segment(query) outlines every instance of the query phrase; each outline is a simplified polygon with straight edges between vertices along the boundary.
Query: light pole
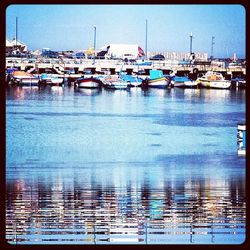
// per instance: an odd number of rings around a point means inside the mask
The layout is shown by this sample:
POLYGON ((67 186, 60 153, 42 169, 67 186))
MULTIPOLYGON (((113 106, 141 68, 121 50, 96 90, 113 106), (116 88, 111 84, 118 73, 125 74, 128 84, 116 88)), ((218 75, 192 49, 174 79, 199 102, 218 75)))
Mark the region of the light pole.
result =
POLYGON ((192 51, 192 43, 193 35, 191 31, 190 36, 190 63, 192 63, 194 59, 194 55, 192 51))
POLYGON ((190 36, 190 56, 192 53, 192 43, 193 35, 191 31, 190 36))
POLYGON ((95 57, 96 43, 96 25, 94 25, 94 55, 93 64, 95 64, 95 57))
POLYGON ((213 47, 215 43, 214 42, 215 37, 213 36, 212 35, 211 49, 211 56, 210 57, 212 61, 213 58, 213 47))

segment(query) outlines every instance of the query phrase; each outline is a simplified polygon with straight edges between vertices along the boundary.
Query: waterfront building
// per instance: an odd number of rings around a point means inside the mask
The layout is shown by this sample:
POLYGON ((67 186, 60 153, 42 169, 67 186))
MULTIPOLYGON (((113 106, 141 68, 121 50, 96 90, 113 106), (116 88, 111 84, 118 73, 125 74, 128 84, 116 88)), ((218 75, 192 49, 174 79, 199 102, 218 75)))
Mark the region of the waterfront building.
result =
POLYGON ((19 41, 14 38, 11 42, 9 39, 6 39, 6 53, 10 53, 17 52, 17 51, 22 53, 27 52, 27 45, 22 42, 19 41))
MULTIPOLYGON (((151 51, 153 52, 149 52, 149 57, 153 56, 157 54, 162 54, 165 58, 167 60, 186 60, 184 61, 190 60, 190 53, 188 52, 173 52, 155 51, 151 51)), ((208 59, 208 53, 200 52, 195 52, 195 60, 202 61, 207 61, 208 59)))

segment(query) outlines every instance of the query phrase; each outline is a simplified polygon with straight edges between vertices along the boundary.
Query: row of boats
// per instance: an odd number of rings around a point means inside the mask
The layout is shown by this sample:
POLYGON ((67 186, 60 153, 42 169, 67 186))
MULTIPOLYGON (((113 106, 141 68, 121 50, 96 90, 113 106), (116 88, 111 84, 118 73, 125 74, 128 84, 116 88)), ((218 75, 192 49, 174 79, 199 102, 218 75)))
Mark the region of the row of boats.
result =
MULTIPOLYGON (((132 75, 128 75, 123 72, 120 72, 119 75, 105 75, 93 76, 89 77, 84 75, 74 81, 74 88, 99 88, 104 87, 110 89, 126 89, 131 87, 154 88, 166 88, 175 87, 194 88, 201 87, 210 88, 227 89, 231 87, 231 81, 225 79, 221 73, 217 72, 212 72, 210 71, 195 80, 192 80, 185 76, 167 75, 163 75, 162 70, 150 70, 150 75, 144 79, 137 76, 132 75)), ((42 85, 61 86, 63 85, 63 77, 58 77, 57 75, 49 74, 44 73, 40 75, 34 75, 27 72, 21 71, 14 71, 8 75, 8 80, 7 80, 10 84, 22 86, 38 86, 42 85)))

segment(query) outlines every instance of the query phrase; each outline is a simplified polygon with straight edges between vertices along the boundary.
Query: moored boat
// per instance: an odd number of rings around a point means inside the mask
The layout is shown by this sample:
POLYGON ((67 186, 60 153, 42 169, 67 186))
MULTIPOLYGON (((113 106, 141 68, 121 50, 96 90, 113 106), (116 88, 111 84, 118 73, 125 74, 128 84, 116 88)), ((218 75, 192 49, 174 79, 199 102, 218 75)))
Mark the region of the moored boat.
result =
POLYGON ((129 75, 128 75, 124 73, 120 73, 119 75, 120 79, 121 79, 127 82, 129 86, 133 87, 137 87, 141 85, 142 81, 142 79, 137 76, 129 75))
POLYGON ((126 88, 130 87, 128 82, 124 80, 117 76, 108 76, 104 78, 103 79, 103 84, 105 88, 110 89, 128 89, 126 88))
POLYGON ((102 81, 99 79, 94 77, 90 77, 84 78, 86 77, 82 77, 78 78, 75 82, 75 87, 82 88, 100 88, 102 85, 102 81))
POLYGON ((178 76, 174 76, 172 80, 174 85, 174 87, 186 88, 186 87, 190 88, 194 88, 198 86, 198 82, 194 81, 193 81, 187 77, 185 76, 182 77, 178 76))
POLYGON ((150 70, 150 75, 149 79, 145 79, 142 83, 141 86, 143 87, 162 88, 166 88, 171 86, 171 79, 167 77, 163 76, 163 74, 162 70, 150 70))
POLYGON ((231 87, 231 83, 229 80, 225 80, 222 74, 218 72, 216 72, 208 71, 206 74, 199 78, 197 78, 196 82, 201 85, 201 87, 209 88, 226 89, 230 88, 231 87))
POLYGON ((40 79, 32 74, 27 72, 21 71, 14 71, 12 74, 12 76, 10 82, 15 85, 24 86, 28 86, 32 87, 35 86, 39 86, 39 83, 40 79))
POLYGON ((41 75, 41 83, 46 84, 44 85, 57 86, 62 86, 63 84, 63 78, 59 78, 59 77, 53 74, 48 74, 44 73, 42 74, 41 75))
POLYGON ((246 81, 245 79, 240 77, 235 77, 237 78, 232 78, 231 81, 232 87, 241 88, 245 88, 246 86, 246 81))

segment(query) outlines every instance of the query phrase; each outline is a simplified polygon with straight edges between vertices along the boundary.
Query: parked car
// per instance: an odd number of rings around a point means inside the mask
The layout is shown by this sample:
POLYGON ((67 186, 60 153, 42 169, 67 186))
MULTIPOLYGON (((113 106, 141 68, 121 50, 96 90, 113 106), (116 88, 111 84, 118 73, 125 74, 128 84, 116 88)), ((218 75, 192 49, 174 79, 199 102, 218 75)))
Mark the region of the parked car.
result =
POLYGON ((77 59, 81 59, 85 58, 85 56, 84 52, 77 52, 75 55, 75 56, 77 59))
POLYGON ((150 56, 150 60, 165 60, 165 57, 163 55, 159 54, 158 54, 156 55, 155 55, 151 57, 150 56))
POLYGON ((122 56, 122 60, 127 61, 131 61, 131 60, 135 61, 136 59, 136 57, 134 55, 130 54, 123 54, 122 56))

